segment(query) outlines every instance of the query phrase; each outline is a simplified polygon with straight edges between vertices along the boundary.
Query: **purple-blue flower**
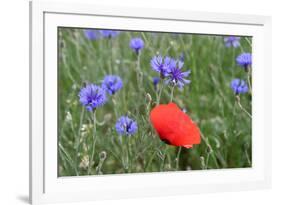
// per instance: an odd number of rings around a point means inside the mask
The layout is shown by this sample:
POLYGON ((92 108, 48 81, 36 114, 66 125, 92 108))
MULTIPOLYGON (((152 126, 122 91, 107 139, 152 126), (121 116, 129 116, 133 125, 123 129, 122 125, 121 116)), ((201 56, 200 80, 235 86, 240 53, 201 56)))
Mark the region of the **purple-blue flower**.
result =
POLYGON ((157 86, 160 81, 160 78, 158 77, 153 77, 153 84, 155 89, 157 89, 157 86))
POLYGON ((99 30, 100 33, 103 37, 108 38, 113 38, 117 36, 120 32, 121 31, 109 30, 99 30))
POLYGON ((132 49, 138 54, 140 50, 144 47, 144 41, 140 38, 132 38, 130 42, 130 48, 132 49))
POLYGON ((247 70, 248 70, 249 66, 253 65, 252 64, 252 57, 251 53, 243 53, 239 55, 236 59, 237 64, 243 67, 247 70))
POLYGON ((105 77, 102 82, 102 88, 107 91, 108 94, 112 95, 114 94, 123 87, 123 83, 120 77, 116 75, 109 75, 105 76, 105 77))
POLYGON ((121 116, 117 121, 115 126, 116 130, 119 135, 128 135, 128 136, 132 135, 136 133, 138 128, 136 121, 133 120, 126 116, 121 116))
POLYGON ((85 29, 84 32, 85 37, 90 40, 95 40, 99 38, 99 33, 98 35, 97 30, 91 29, 85 29))
POLYGON ((183 73, 182 68, 184 64, 182 61, 176 61, 178 62, 174 65, 176 66, 171 67, 169 72, 168 77, 166 81, 167 83, 173 85, 173 86, 177 86, 181 89, 185 84, 189 84, 191 81, 186 79, 190 74, 191 71, 189 70, 184 72, 183 73))
POLYGON ((231 47, 231 46, 236 48, 236 47, 240 46, 240 37, 233 36, 229 36, 224 38, 225 46, 227 47, 231 47))
POLYGON ((154 56, 151 60, 150 65, 151 63, 151 68, 155 71, 160 73, 161 78, 165 78, 167 76, 170 71, 171 66, 172 67, 175 67, 176 63, 177 62, 173 59, 169 57, 167 57, 163 58, 163 57, 159 55, 160 56, 154 56))
POLYGON ((246 82, 244 80, 240 79, 236 78, 238 79, 233 79, 231 82, 230 86, 234 92, 235 94, 236 95, 246 93, 248 92, 248 86, 246 82))
POLYGON ((88 111, 92 111, 92 110, 105 104, 107 100, 106 93, 104 89, 103 89, 99 86, 92 84, 88 84, 80 90, 79 95, 79 100, 82 105, 85 106, 88 111))

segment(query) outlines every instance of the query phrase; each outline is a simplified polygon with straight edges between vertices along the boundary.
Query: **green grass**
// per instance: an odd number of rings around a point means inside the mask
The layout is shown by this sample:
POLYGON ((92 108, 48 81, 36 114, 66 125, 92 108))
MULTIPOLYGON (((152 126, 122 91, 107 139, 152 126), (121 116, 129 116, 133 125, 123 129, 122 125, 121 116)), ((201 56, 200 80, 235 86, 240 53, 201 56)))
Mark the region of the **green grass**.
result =
MULTIPOLYGON (((59 28, 59 71, 58 87, 59 101, 58 106, 59 126, 58 130, 59 140, 59 176, 65 176, 128 173, 212 169, 251 167, 251 119, 238 105, 234 94, 230 87, 230 83, 233 78, 247 79, 247 73, 235 63, 236 56, 243 52, 251 52, 251 37, 242 37, 238 48, 228 48, 224 46, 223 36, 137 32, 122 32, 116 38, 108 39, 104 38, 92 41, 85 38, 82 29, 59 28), (156 101, 156 93, 151 80, 158 74, 150 68, 150 59, 158 54, 179 58, 183 51, 186 59, 183 70, 191 69, 190 82, 181 92, 177 87, 174 91, 174 102, 180 107, 186 109, 188 114, 198 125, 202 134, 201 144, 188 149, 167 145, 161 141, 150 124, 149 113, 156 101), (104 76, 111 73, 118 75, 123 79, 123 88, 114 97, 110 96, 106 104, 96 110, 96 118, 99 123, 94 131, 92 114, 83 108, 79 101, 78 94, 84 82, 100 84, 104 76), (119 137, 115 130, 115 124, 118 118, 123 115, 127 115, 136 120, 138 124, 138 132, 130 137, 119 137), (145 47, 141 52, 139 59, 139 66, 140 72, 137 71, 138 56, 128 47, 131 37, 142 37, 145 43, 145 47), (148 93, 152 98, 152 103, 149 99, 148 93), (90 167, 91 158, 93 159, 90 167)), ((247 93, 240 96, 242 106, 251 114, 251 94, 247 93)), ((168 103, 170 98, 170 87, 165 85, 161 98, 161 103, 168 103)))

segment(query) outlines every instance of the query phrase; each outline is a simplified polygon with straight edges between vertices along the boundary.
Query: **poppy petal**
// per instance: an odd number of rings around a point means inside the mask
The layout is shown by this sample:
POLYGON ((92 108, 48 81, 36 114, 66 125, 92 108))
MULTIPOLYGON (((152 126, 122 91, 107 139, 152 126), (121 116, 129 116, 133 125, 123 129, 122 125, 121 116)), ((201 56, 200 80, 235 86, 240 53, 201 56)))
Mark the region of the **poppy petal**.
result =
POLYGON ((152 124, 159 136, 162 141, 165 141, 172 145, 177 146, 182 146, 187 148, 191 148, 193 144, 199 144, 201 140, 200 137, 200 131, 196 124, 192 121, 190 117, 185 113, 174 103, 170 103, 166 105, 164 103, 153 108, 150 114, 150 119, 152 124))
POLYGON ((188 148, 192 148, 194 146, 192 145, 183 145, 183 147, 188 148))

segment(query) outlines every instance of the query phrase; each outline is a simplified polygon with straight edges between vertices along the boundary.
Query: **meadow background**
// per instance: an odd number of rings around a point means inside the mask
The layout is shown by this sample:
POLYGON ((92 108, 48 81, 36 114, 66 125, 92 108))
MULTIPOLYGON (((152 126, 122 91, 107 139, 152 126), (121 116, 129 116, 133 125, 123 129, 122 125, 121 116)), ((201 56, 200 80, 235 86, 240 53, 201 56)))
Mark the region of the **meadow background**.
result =
MULTIPOLYGON (((251 37, 241 37, 239 47, 225 47, 224 36, 188 34, 137 32, 121 31, 119 35, 113 38, 101 38, 94 40, 90 40, 85 37, 83 29, 65 28, 59 28, 58 33, 59 64, 58 69, 58 93, 59 97, 58 108, 58 151, 59 176, 66 176, 147 172, 234 168, 251 167, 251 119, 241 110, 236 101, 236 97, 230 86, 232 79, 237 78, 247 79, 245 71, 237 65, 235 59, 241 52, 251 52, 251 37), (202 133, 201 144, 197 145, 190 149, 183 148, 179 153, 179 147, 170 146, 161 141, 150 124, 149 113, 156 100, 156 92, 153 82, 153 78, 159 75, 151 69, 150 62, 151 58, 158 54, 170 56, 177 59, 184 58, 184 64, 183 70, 191 70, 190 78, 191 84, 184 86, 183 90, 175 89, 173 101, 180 107, 196 122, 202 133), (110 73, 118 75, 123 79, 123 87, 115 96, 110 96, 107 103, 96 111, 96 115, 98 122, 96 132, 94 132, 91 114, 80 104, 78 94, 83 85, 88 82, 96 84, 100 84, 104 77, 110 73), (130 137, 122 136, 121 141, 115 129, 115 124, 118 118, 126 114, 138 122, 138 132, 130 137), (146 45, 139 56, 129 47, 130 41, 134 37, 141 37, 146 45), (93 152, 93 162, 89 162, 93 152)), ((246 110, 251 114, 251 93, 240 95, 241 103, 246 110)), ((161 98, 161 103, 168 103, 170 98, 170 89, 165 86, 161 98)))

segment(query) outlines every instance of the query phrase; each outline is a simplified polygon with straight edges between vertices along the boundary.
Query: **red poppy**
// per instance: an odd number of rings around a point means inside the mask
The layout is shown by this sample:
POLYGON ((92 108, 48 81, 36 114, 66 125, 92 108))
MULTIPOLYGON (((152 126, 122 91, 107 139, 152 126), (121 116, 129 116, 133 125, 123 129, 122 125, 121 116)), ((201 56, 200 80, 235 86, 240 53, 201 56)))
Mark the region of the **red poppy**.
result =
POLYGON ((201 139, 200 136, 200 131, 196 124, 192 121, 190 117, 185 113, 174 103, 170 103, 166 105, 164 103, 153 108, 150 114, 150 119, 161 140, 169 144, 176 146, 182 146, 187 148, 191 148, 195 144, 200 144, 201 139))

